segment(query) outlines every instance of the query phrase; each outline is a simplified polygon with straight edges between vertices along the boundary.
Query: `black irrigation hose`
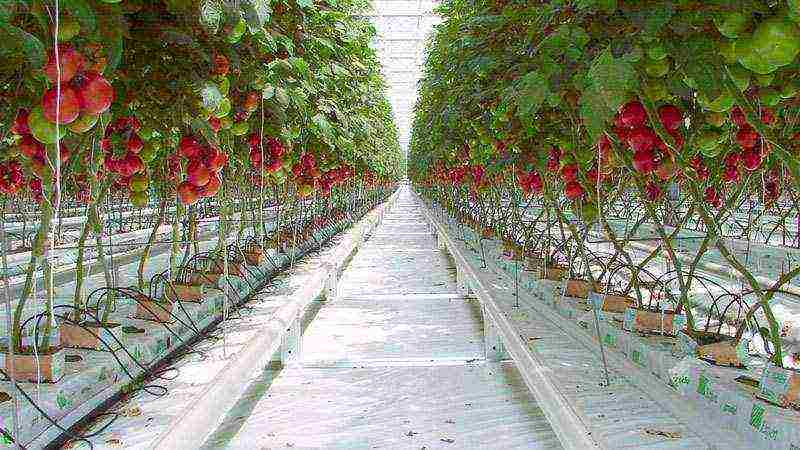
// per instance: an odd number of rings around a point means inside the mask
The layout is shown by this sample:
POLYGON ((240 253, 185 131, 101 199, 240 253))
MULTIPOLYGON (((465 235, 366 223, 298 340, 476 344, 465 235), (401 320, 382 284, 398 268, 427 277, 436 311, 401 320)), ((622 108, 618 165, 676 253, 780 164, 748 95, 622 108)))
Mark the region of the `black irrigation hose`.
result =
MULTIPOLYGON (((11 378, 7 372, 2 368, 0 368, 0 374, 7 378, 23 396, 38 412, 42 416, 49 422, 63 433, 69 435, 74 441, 81 442, 86 442, 92 450, 94 447, 92 443, 87 439, 97 436, 106 430, 109 426, 115 422, 119 415, 115 413, 104 414, 98 417, 106 415, 112 415, 115 417, 93 433, 87 434, 77 434, 63 427, 42 409, 15 380, 11 378)), ((2 436, 15 440, 6 430, 2 429, 2 436)), ((20 444, 20 448, 26 448, 20 444)))

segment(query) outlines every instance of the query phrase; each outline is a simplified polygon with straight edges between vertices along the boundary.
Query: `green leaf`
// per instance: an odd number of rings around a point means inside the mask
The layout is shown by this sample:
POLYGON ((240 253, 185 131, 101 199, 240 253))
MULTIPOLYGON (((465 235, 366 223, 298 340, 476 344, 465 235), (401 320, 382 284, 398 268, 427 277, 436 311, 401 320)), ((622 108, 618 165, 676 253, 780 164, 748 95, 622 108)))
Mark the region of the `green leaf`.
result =
POLYGON ((313 0, 296 0, 297 5, 301 8, 308 8, 312 6, 313 6, 313 0))
POLYGON ((685 76, 692 79, 696 85, 697 91, 712 99, 718 97, 722 92, 724 70, 721 64, 721 58, 718 54, 716 43, 707 37, 698 37, 685 41, 675 48, 673 53, 678 67, 680 67, 685 76))
POLYGON ((92 7, 84 0, 61 0, 61 7, 68 11, 71 15, 77 19, 80 24, 82 32, 86 32, 90 33, 95 31, 96 27, 96 16, 92 7))
POLYGON ((309 67, 305 60, 301 58, 295 57, 290 57, 289 62, 294 68, 297 73, 302 76, 306 77, 310 77, 310 72, 309 67))
POLYGON ((533 122, 535 114, 536 114, 550 91, 547 81, 543 75, 537 71, 533 71, 522 77, 517 83, 516 91, 518 106, 517 113, 522 123, 527 125, 533 122))
POLYGON ((103 73, 107 76, 113 73, 118 68, 120 63, 121 63, 124 43, 122 34, 116 31, 113 41, 109 47, 108 52, 109 54, 108 63, 103 73))
POLYGON ((597 56, 589 68, 587 81, 596 91, 603 100, 608 109, 615 111, 627 100, 630 92, 636 89, 638 82, 635 70, 630 63, 622 59, 615 59, 609 50, 605 50, 597 56))
POLYGON ((291 38, 287 36, 283 35, 278 35, 275 39, 278 44, 284 47, 286 51, 290 56, 294 55, 294 44, 291 38))
POLYGON ((35 36, 15 26, 4 23, 0 23, 0 30, 9 35, 11 39, 2 39, 2 44, 0 44, 4 49, 21 49, 25 56, 29 67, 35 69, 41 68, 46 63, 46 54, 44 44, 35 36))
POLYGON ((325 117, 320 112, 311 118, 313 125, 312 130, 320 132, 315 135, 320 135, 329 144, 333 141, 334 137, 333 128, 325 117))
POLYGON ((0 0, 0 23, 10 23, 16 14, 17 10, 17 6, 18 0, 0 0))
POLYGON ((347 77, 351 76, 350 72, 344 67, 334 62, 331 67, 332 67, 332 71, 338 76, 343 77, 347 77))
POLYGON ((277 52, 277 43, 273 36, 266 33, 262 32, 257 34, 256 40, 259 46, 259 50, 263 53, 273 53, 277 52))
POLYGON ((599 90, 594 86, 588 86, 583 92, 580 101, 580 114, 582 122, 587 131, 590 136, 592 141, 596 141, 604 131, 608 122, 613 117, 614 111, 608 108, 604 98, 599 90))
POLYGON ((674 9, 673 2, 665 1, 661 1, 654 4, 630 9, 625 13, 631 23, 641 28, 644 34, 650 36, 656 35, 665 25, 669 23, 674 13, 674 9))
POLYGON ((162 31, 161 35, 161 39, 165 42, 169 44, 191 46, 195 46, 196 42, 193 37, 177 28, 173 27, 165 27, 162 31))

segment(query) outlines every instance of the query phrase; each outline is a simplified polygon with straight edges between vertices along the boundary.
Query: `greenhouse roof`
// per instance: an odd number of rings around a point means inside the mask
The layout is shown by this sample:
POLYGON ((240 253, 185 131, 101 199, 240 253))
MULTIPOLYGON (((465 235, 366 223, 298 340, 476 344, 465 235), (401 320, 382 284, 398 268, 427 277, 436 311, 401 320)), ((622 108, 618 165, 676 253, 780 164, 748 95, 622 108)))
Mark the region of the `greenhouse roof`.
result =
POLYGON ((377 38, 374 45, 382 64, 382 71, 389 87, 389 96, 398 128, 401 145, 406 150, 409 138, 412 112, 416 98, 416 85, 420 77, 424 56, 425 41, 433 26, 441 20, 432 11, 439 2, 427 0, 375 0, 370 14, 377 31, 377 38))

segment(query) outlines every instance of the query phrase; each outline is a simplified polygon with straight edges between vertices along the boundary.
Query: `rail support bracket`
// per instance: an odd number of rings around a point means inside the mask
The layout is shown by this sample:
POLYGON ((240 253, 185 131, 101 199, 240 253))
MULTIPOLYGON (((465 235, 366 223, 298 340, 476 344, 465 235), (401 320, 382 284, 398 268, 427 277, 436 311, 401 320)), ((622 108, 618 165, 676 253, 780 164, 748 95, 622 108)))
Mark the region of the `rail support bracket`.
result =
POLYGON ((284 368, 293 361, 298 359, 301 353, 302 335, 302 317, 297 316, 292 322, 286 325, 286 333, 282 336, 280 347, 270 364, 272 366, 278 365, 284 368))
POLYGON ((338 281, 338 270, 334 268, 329 274, 326 280, 325 285, 325 300, 330 301, 335 299, 337 295, 338 281))
POLYGON ((483 316, 485 357, 487 361, 491 361, 496 362, 506 360, 510 358, 502 339, 499 330, 492 317, 487 313, 485 308, 482 308, 483 316))

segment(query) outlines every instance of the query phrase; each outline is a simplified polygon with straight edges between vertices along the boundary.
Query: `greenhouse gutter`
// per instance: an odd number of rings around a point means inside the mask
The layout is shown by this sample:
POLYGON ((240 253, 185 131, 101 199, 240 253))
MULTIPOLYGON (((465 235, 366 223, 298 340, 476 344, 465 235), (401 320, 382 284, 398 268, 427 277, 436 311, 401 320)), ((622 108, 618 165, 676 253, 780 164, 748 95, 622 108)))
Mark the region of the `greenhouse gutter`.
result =
MULTIPOLYGON (((516 363, 525 382, 555 431, 564 449, 610 448, 604 443, 598 442, 593 436, 603 436, 602 430, 598 429, 589 418, 577 411, 552 380, 552 375, 535 351, 527 347, 520 335, 519 331, 501 311, 482 278, 450 237, 447 228, 425 202, 417 195, 423 205, 427 219, 435 227, 437 234, 443 241, 456 263, 459 273, 464 276, 490 317, 484 320, 491 320, 496 324, 506 349, 516 363)), ((734 433, 721 429, 692 402, 681 396, 662 381, 635 365, 622 355, 608 350, 606 356, 610 363, 624 372, 631 383, 650 396, 653 401, 699 436, 703 436, 711 445, 717 445, 721 448, 742 448, 742 440, 734 433)), ((597 343, 594 337, 555 313, 544 308, 534 308, 537 312, 559 328, 569 337, 581 343, 587 348, 597 348, 597 343)))

